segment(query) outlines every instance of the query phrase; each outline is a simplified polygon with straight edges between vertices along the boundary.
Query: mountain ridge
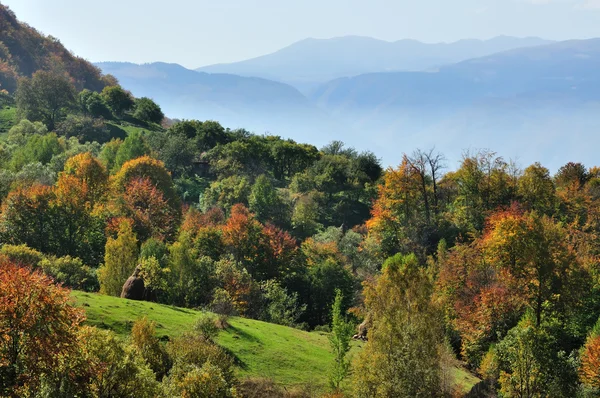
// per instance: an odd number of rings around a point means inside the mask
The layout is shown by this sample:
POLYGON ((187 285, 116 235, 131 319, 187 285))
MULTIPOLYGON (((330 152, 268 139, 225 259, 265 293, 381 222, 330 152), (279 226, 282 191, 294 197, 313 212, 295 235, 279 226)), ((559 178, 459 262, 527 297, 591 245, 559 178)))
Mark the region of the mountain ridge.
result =
POLYGON ((374 72, 408 70, 424 70, 434 68, 468 59, 491 54, 508 49, 546 44, 552 42, 538 38, 517 38, 506 36, 501 36, 486 40, 470 39, 447 43, 425 43, 410 39, 405 39, 391 42, 364 36, 342 36, 337 38, 325 39, 306 38, 272 53, 233 63, 208 65, 194 70, 202 72, 236 74, 242 76, 255 76, 287 83, 299 89, 302 93, 307 94, 318 85, 336 78, 374 72))

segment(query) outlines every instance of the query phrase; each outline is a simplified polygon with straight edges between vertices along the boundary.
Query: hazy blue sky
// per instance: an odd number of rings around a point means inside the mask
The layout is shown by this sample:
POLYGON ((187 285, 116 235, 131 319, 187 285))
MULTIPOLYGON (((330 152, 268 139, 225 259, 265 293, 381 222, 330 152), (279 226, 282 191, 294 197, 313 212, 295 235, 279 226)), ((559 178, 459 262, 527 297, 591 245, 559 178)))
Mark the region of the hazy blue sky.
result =
POLYGON ((191 68, 219 62, 230 62, 265 54, 307 37, 326 38, 353 34, 392 40, 410 38, 429 42, 452 41, 464 38, 488 38, 502 34, 517 36, 538 36, 551 39, 588 38, 600 36, 600 0, 165 0, 104 0, 98 1, 76 0, 0 0, 4 4, 9 5, 19 18, 45 33, 58 37, 70 50, 92 61, 175 62, 191 68))

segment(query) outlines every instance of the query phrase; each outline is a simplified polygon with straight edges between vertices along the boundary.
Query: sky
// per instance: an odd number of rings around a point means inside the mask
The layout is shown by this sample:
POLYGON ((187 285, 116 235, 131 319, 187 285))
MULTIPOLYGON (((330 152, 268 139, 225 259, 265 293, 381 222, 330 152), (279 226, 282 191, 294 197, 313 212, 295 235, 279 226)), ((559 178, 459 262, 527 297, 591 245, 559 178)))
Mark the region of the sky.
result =
POLYGON ((238 61, 270 53, 307 37, 326 38, 350 35, 368 36, 385 40, 414 39, 426 42, 446 42, 469 38, 485 39, 500 35, 533 36, 556 40, 577 39, 600 37, 600 0, 170 0, 166 1, 150 0, 0 0, 17 14, 18 18, 44 33, 55 37, 76 54, 92 61, 125 61, 139 63, 159 61, 178 63, 190 69, 215 63, 238 61))

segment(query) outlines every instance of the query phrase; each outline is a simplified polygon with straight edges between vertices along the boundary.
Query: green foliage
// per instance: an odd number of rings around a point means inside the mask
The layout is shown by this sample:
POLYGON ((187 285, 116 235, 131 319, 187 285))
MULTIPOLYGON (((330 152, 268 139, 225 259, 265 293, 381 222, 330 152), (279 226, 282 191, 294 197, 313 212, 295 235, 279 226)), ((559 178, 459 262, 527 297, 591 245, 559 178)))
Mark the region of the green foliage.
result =
POLYGON ((507 335, 496 347, 500 373, 499 382, 503 396, 510 397, 533 397, 544 396, 567 397, 575 396, 578 388, 577 371, 576 363, 563 351, 557 350, 557 343, 548 324, 539 327, 535 325, 536 319, 533 313, 527 313, 515 328, 511 329, 507 335))
POLYGON ((15 97, 16 98, 17 110, 21 118, 25 118, 34 121, 41 121, 46 125, 49 131, 54 130, 55 126, 65 115, 68 109, 75 105, 75 90, 73 85, 67 76, 58 72, 46 71, 41 70, 34 73, 31 79, 27 78, 20 79, 15 97))
POLYGON ((78 258, 74 258, 69 256, 61 257, 50 256, 39 262, 39 266, 43 269, 44 273, 53 277, 56 282, 71 288, 83 291, 97 291, 99 287, 99 283, 96 274, 95 270, 86 265, 78 258))
POLYGON ((335 262, 331 258, 320 263, 311 266, 308 271, 310 284, 310 299, 306 313, 308 321, 311 326, 321 325, 330 323, 330 306, 334 302, 337 290, 341 290, 343 297, 343 303, 342 308, 344 312, 350 307, 353 302, 355 287, 355 280, 350 270, 343 265, 335 262))
POLYGON ((198 333, 205 339, 209 341, 214 341, 218 335, 220 331, 216 323, 218 319, 214 316, 210 315, 206 315, 201 317, 194 326, 194 331, 198 333))
POLYGON ((113 171, 118 171, 125 162, 150 154, 150 149, 146 143, 144 138, 141 132, 136 131, 129 134, 127 137, 119 147, 116 153, 113 167, 113 171))
POLYGON ((94 396, 108 397, 112 396, 125 397, 142 397, 155 398, 159 392, 159 384, 155 379, 155 375, 145 362, 143 357, 130 347, 123 344, 113 332, 86 327, 80 331, 80 338, 83 345, 80 358, 92 367, 91 378, 89 382, 89 390, 94 396))
POLYGON ((104 164, 107 170, 111 171, 115 171, 119 169, 116 165, 116 159, 118 151, 123 142, 122 140, 113 138, 113 139, 104 145, 100 154, 100 158, 104 164))
POLYGON ((4 255, 12 262, 18 265, 34 268, 38 267, 38 266, 44 257, 43 254, 36 250, 31 248, 24 244, 22 245, 14 245, 4 244, 0 250, 0 254, 4 255))
POLYGON ((439 314, 431 300, 433 286, 430 279, 419 265, 414 255, 403 256, 399 254, 387 260, 383 267, 382 274, 373 284, 365 288, 365 304, 372 321, 371 326, 368 331, 368 341, 366 347, 359 355, 355 370, 355 392, 358 397, 433 397, 441 395, 439 346, 444 343, 439 314))
POLYGON ((354 331, 354 325, 346 320, 342 308, 343 295, 340 290, 337 290, 335 299, 332 308, 332 314, 331 333, 329 336, 330 345, 334 355, 334 363, 330 375, 330 384, 333 389, 339 390, 342 382, 349 374, 350 368, 350 362, 346 357, 351 348, 350 344, 354 331))
POLYGON ((251 185, 246 177, 232 176, 224 179, 213 182, 204 192, 200 201, 201 207, 205 212, 213 207, 218 206, 228 211, 233 205, 240 203, 246 205, 251 191, 251 185))
POLYGON ((45 135, 33 135, 27 139, 27 143, 14 151, 10 164, 12 171, 19 171, 26 165, 32 163, 39 162, 42 164, 48 164, 54 156, 64 151, 64 145, 53 132, 45 135))
POLYGON ((118 116, 122 116, 124 112, 128 111, 132 109, 134 105, 134 100, 131 94, 119 86, 107 86, 102 90, 101 97, 112 111, 118 116))
POLYGON ((130 223, 124 220, 119 226, 118 235, 116 239, 108 238, 106 245, 104 263, 98 271, 98 278, 100 282, 100 291, 105 294, 115 296, 120 296, 124 283, 132 274, 137 265, 138 253, 137 240, 130 223))
POLYGON ((106 126, 102 120, 84 116, 69 115, 56 127, 56 132, 60 135, 68 138, 75 137, 82 143, 95 141, 99 143, 103 143, 109 140, 110 134, 106 126))
POLYGON ((135 110, 133 116, 136 118, 145 122, 158 124, 164 119, 164 115, 160 107, 152 100, 146 97, 142 97, 135 100, 135 110))
POLYGON ((133 325, 131 333, 131 341, 135 352, 144 359, 145 363, 150 367, 156 376, 156 380, 161 381, 167 374, 171 365, 170 360, 165 349, 156 336, 156 323, 144 317, 137 320, 133 325))
POLYGON ((78 96, 79 107, 85 116, 90 116, 96 118, 109 118, 112 116, 109 108, 102 96, 98 93, 86 89, 80 92, 78 96))
POLYGON ((169 248, 169 267, 171 271, 170 276, 169 286, 171 297, 171 302, 192 307, 210 303, 212 292, 215 285, 214 275, 215 271, 215 265, 213 260, 209 257, 201 256, 193 247, 190 237, 186 235, 182 235, 177 242, 173 243, 169 248))
POLYGON ((306 309, 306 305, 300 305, 298 302, 298 293, 290 293, 275 280, 270 280, 261 283, 261 287, 264 303, 264 321, 289 326, 294 326, 300 317, 306 309))
POLYGON ((19 123, 15 125, 8 131, 7 142, 12 145, 20 146, 25 145, 30 137, 34 135, 46 135, 48 131, 45 125, 41 122, 32 122, 26 119, 22 119, 19 123))
POLYGON ((277 191, 270 180, 266 175, 261 175, 256 180, 251 190, 248 201, 250 211, 256 214, 257 219, 262 222, 271 222, 280 225, 286 224, 285 206, 277 191))

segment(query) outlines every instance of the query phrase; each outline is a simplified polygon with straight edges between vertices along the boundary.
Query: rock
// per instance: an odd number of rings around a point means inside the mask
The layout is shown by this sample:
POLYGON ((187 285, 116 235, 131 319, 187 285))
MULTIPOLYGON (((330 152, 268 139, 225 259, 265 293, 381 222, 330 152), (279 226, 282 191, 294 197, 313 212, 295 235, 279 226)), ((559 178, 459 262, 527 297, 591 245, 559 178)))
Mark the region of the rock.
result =
POLYGON ((123 287, 121 295, 121 298, 125 298, 133 300, 143 300, 145 296, 145 285, 143 279, 139 275, 139 266, 137 266, 132 275, 128 278, 123 287))

